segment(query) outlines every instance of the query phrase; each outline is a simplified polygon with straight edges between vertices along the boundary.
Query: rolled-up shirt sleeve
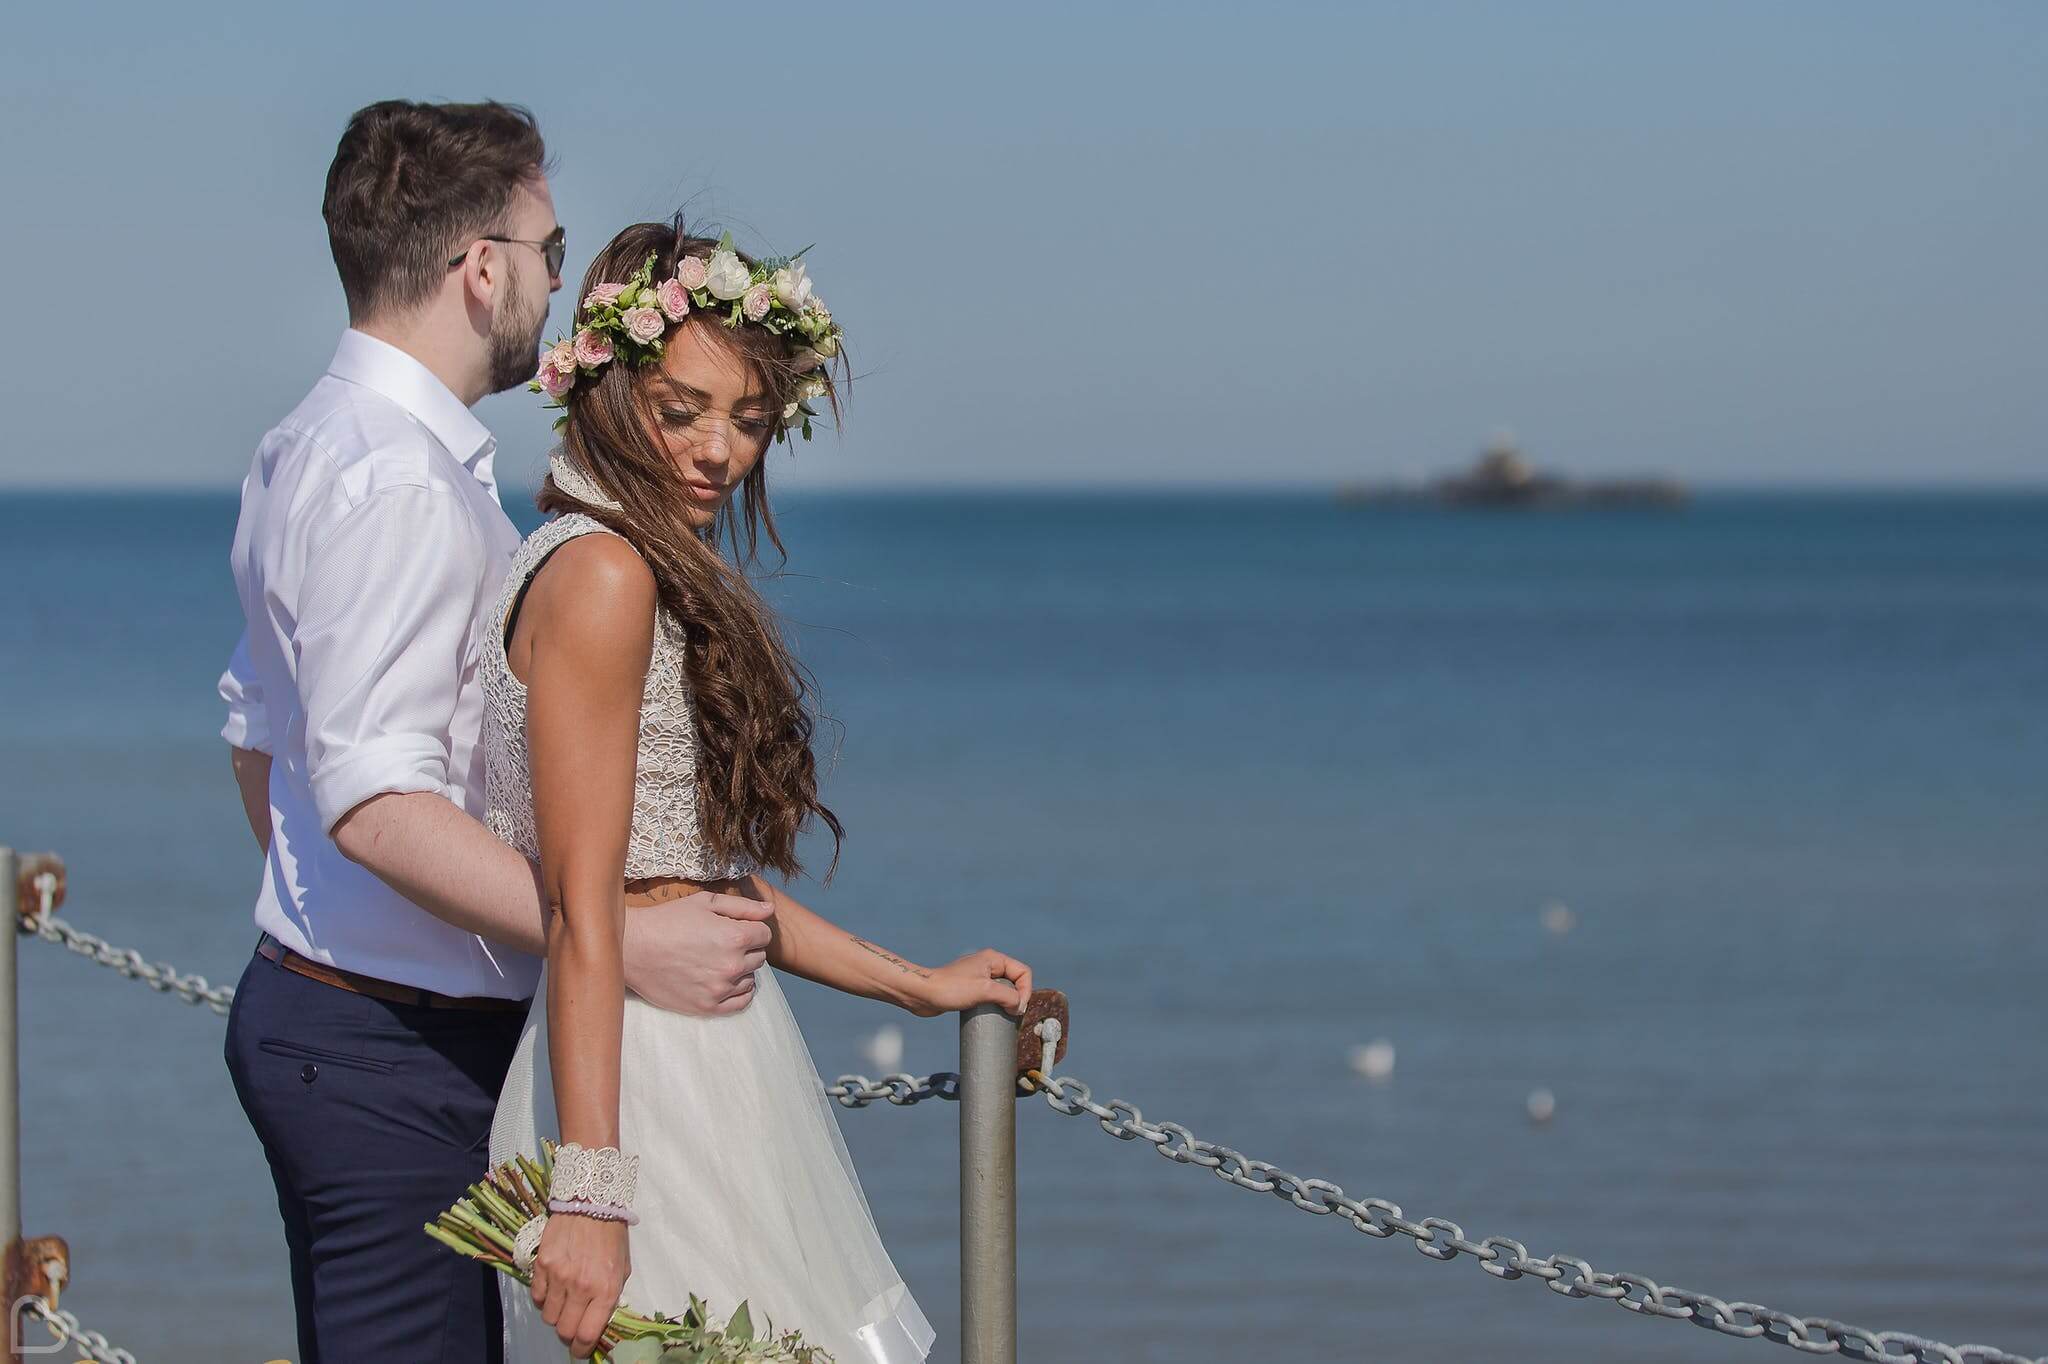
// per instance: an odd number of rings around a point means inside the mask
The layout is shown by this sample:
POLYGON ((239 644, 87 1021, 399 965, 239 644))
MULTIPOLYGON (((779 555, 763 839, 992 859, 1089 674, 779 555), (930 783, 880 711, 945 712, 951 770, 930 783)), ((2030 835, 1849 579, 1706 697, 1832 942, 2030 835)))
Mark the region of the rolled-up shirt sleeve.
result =
POLYGON ((229 744, 242 749, 271 753, 271 735, 263 690, 251 660, 248 634, 245 629, 235 648, 226 670, 219 679, 218 691, 227 708, 227 719, 220 734, 229 744))
POLYGON ((480 533, 457 498, 445 490, 403 484, 376 491, 348 512, 307 558, 293 638, 311 796, 325 832, 360 803, 382 793, 448 792, 451 730, 488 558, 480 533))

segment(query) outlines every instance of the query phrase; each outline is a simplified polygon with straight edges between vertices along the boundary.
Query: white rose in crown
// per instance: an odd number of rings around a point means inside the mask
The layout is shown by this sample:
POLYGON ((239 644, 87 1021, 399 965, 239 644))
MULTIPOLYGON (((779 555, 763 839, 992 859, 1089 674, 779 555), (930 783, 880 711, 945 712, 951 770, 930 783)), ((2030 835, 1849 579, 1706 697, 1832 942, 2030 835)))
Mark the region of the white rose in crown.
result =
POLYGON ((733 251, 721 250, 712 254, 707 268, 706 285, 715 298, 726 301, 736 299, 746 292, 751 283, 749 269, 733 251))
POLYGON ((774 271, 769 282, 775 297, 785 308, 794 313, 801 313, 813 296, 813 287, 802 262, 794 262, 790 265, 774 271))

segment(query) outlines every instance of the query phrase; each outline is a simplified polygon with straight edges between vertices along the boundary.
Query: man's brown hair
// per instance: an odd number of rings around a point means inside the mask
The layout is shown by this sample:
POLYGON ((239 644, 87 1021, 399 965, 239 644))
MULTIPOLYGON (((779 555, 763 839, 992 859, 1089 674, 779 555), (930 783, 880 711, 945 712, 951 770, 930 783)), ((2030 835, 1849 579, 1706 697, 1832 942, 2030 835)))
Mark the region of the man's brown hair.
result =
POLYGON ((352 321, 416 306, 430 299, 449 269, 448 262, 477 237, 504 230, 505 215, 520 184, 546 172, 546 148, 531 112, 503 103, 433 104, 389 99, 355 112, 341 139, 327 177, 322 211, 352 321))

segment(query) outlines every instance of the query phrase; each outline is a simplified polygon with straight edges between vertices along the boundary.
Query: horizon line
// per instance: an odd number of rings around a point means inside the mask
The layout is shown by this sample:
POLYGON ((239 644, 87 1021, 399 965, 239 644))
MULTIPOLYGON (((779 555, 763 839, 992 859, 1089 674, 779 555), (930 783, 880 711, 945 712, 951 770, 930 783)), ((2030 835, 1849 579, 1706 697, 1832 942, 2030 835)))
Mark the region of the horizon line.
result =
MULTIPOLYGON (((1085 494, 1140 495, 1336 495, 1358 484, 1349 480, 1195 480, 1127 482, 1106 480, 1022 481, 952 481, 937 479, 781 484, 777 495, 812 496, 1085 494)), ((2048 477, 2031 480, 1998 478, 1926 480, 1894 479, 1678 480, 1688 493, 1705 496, 1769 493, 2005 493, 2048 496, 2048 477)), ((239 495, 239 483, 131 482, 0 482, 0 494, 40 496, 164 496, 223 497, 239 495)), ((500 490, 535 491, 539 484, 508 480, 499 484, 500 490)))

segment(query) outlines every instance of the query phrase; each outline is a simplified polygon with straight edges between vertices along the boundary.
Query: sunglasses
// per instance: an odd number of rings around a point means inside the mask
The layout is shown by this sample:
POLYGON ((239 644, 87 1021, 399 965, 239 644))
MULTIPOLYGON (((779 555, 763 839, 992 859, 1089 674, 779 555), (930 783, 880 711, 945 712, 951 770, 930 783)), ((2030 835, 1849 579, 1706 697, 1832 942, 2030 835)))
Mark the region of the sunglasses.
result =
MULTIPOLYGON (((532 245, 541 251, 551 277, 560 276, 566 253, 566 229, 559 225, 546 238, 537 240, 512 238, 493 235, 481 236, 475 240, 500 243, 532 245)), ((460 253, 448 262, 448 269, 458 268, 466 259, 468 252, 460 253)))

